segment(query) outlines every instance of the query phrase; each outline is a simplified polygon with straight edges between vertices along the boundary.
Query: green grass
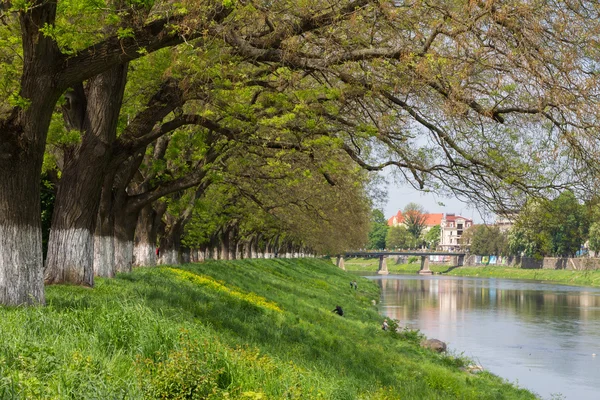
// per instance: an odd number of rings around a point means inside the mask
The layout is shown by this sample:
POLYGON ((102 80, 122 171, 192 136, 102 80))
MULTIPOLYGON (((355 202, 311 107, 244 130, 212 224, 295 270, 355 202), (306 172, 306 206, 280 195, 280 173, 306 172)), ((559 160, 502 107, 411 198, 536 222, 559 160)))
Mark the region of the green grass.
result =
MULTIPOLYGON (((360 272, 377 272, 379 268, 379 258, 349 258, 344 260, 344 265, 347 271, 360 272)), ((420 270, 421 266, 420 261, 406 264, 395 264, 395 262, 392 258, 388 258, 387 263, 388 271, 391 273, 398 273, 415 274, 420 270)), ((430 263, 430 270, 437 273, 441 273, 448 270, 450 266, 444 265, 435 265, 430 263)), ((335 262, 334 258, 331 262, 335 262)))
POLYGON ((547 281, 572 285, 589 286, 600 286, 600 270, 589 270, 581 271, 561 270, 539 269, 530 269, 512 268, 496 266, 487 266, 485 267, 462 267, 451 270, 447 275, 460 276, 467 276, 488 277, 518 279, 525 279, 547 281))
POLYGON ((417 343, 420 336, 412 332, 385 332, 380 329, 381 318, 370 301, 379 298, 378 286, 367 280, 345 272, 324 260, 259 260, 217 261, 183 266, 179 269, 159 268, 141 268, 113 279, 98 279, 95 289, 59 285, 47 287, 47 307, 0 308, 0 399, 140 399, 145 398, 208 399, 533 399, 532 394, 488 373, 470 375, 460 370, 463 360, 421 349, 417 343), (344 308, 346 316, 340 317, 330 312, 337 303, 344 308), (351 290, 347 282, 358 279, 358 290, 351 290))

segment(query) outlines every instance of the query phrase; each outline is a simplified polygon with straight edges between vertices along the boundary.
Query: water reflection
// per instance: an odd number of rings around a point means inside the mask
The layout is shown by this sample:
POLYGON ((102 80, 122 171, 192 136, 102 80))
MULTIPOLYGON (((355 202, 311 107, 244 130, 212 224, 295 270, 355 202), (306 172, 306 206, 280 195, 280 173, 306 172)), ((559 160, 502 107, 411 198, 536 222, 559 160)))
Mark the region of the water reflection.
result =
POLYGON ((390 276, 386 277, 373 277, 382 288, 381 312, 385 315, 400 320, 401 324, 419 328, 428 336, 446 341, 452 349, 474 358, 489 370, 540 394, 544 398, 551 398, 552 394, 560 393, 568 399, 596 399, 600 398, 600 299, 600 289, 573 287, 514 280, 443 277, 390 276))

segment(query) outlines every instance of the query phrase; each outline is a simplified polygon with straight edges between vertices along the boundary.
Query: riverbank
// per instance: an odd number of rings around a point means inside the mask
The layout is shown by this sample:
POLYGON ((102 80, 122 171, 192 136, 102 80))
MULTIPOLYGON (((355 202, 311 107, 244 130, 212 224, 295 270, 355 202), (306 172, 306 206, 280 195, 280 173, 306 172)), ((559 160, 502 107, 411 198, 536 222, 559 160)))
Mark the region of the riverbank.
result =
POLYGON ((533 269, 510 268, 495 266, 488 266, 484 267, 461 267, 449 270, 445 275, 455 276, 497 278, 522 279, 545 281, 556 283, 583 286, 600 286, 600 270, 585 270, 581 271, 567 270, 533 269))
MULTIPOLYGON (((430 264, 430 270, 436 274, 440 274, 452 276, 499 278, 533 280, 553 282, 559 284, 564 284, 582 286, 591 286, 600 287, 600 270, 583 270, 579 271, 571 270, 533 269, 523 269, 515 267, 490 266, 472 267, 452 267, 445 265, 440 265, 430 264)), ((345 266, 347 271, 354 272, 377 272, 379 265, 379 260, 375 258, 366 259, 356 258, 345 260, 345 266)), ((387 264, 389 273, 408 274, 416 274, 420 269, 420 262, 408 264, 396 264, 389 260, 387 264)))
POLYGON ((0 398, 118 398, 279 399, 286 398, 329 399, 414 399, 433 398, 494 399, 498 398, 533 399, 531 393, 508 384, 488 373, 472 375, 460 370, 464 361, 419 348, 415 335, 398 336, 380 329, 381 318, 370 302, 380 296, 375 283, 347 273, 322 260, 278 260, 215 261, 172 268, 141 268, 113 279, 98 279, 94 289, 58 285, 47 287, 47 306, 34 308, 0 308, 0 398), (335 305, 342 305, 346 315, 340 317, 331 312, 335 305), (350 289, 350 279, 358 280, 358 290, 350 289))

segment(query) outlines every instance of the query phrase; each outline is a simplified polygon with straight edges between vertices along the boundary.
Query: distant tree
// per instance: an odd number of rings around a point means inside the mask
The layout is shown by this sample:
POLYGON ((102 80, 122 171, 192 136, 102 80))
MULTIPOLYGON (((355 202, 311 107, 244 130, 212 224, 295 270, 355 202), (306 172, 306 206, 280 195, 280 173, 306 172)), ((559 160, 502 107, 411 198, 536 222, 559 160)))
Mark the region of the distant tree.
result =
POLYGON ((465 229, 460 239, 460 245, 462 249, 463 250, 470 249, 474 233, 477 227, 477 225, 471 225, 470 227, 465 229))
POLYGON ((550 212, 550 218, 551 224, 550 229, 550 233, 552 240, 552 251, 554 255, 561 255, 565 256, 574 255, 579 251, 587 236, 589 228, 589 221, 586 215, 585 207, 579 203, 572 191, 565 191, 551 202, 550 212))
POLYGON ((367 249, 381 249, 385 248, 386 244, 386 238, 388 230, 387 222, 384 215, 382 211, 378 209, 373 209, 371 217, 371 227, 370 231, 368 235, 368 242, 367 249))
POLYGON ((403 211, 404 217, 404 223, 407 229, 416 241, 419 241, 422 233, 426 226, 426 218, 425 214, 426 212, 421 205, 412 202, 407 205, 403 211))
POLYGON ((470 246, 470 251, 472 254, 485 255, 503 255, 508 254, 508 239, 506 234, 502 233, 498 227, 483 225, 476 225, 472 231, 472 236, 470 246))
POLYGON ((441 239, 441 226, 439 225, 435 225, 437 226, 434 226, 426 232, 424 236, 424 240, 427 244, 427 246, 431 249, 435 249, 438 245, 441 239))
POLYGON ((399 226, 395 227, 390 227, 387 234, 386 241, 386 249, 393 249, 398 248, 403 249, 415 247, 416 243, 415 239, 405 226, 399 226))
POLYGON ((550 256, 570 256, 575 254, 587 238, 589 227, 589 215, 586 211, 586 207, 578 202, 574 194, 570 191, 565 191, 553 200, 531 200, 526 204, 509 235, 509 249, 511 254, 520 254, 537 257, 550 256))
POLYGON ((591 224, 589 231, 589 246, 590 250, 592 250, 596 252, 600 251, 600 222, 595 222, 591 224))

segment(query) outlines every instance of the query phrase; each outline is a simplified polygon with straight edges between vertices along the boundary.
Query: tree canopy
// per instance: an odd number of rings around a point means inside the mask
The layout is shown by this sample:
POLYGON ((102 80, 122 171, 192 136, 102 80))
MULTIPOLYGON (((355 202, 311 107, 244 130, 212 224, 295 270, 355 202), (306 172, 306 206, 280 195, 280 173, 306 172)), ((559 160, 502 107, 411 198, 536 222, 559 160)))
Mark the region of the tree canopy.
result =
MULTIPOLYGON (((323 250, 359 244, 358 234, 365 231, 367 177, 357 170, 372 172, 394 167, 398 179, 416 187, 470 198, 489 208, 522 206, 527 198, 552 198, 569 187, 576 196, 595 193, 597 176, 598 56, 599 14, 594 2, 572 3, 511 1, 486 2, 444 1, 434 3, 362 0, 249 2, 245 1, 203 1, 176 3, 167 1, 1 1, 0 5, 0 241, 7 250, 0 253, 0 304, 43 302, 43 281, 93 285, 93 274, 110 276, 131 269, 136 222, 142 212, 164 216, 168 232, 192 220, 196 202, 219 184, 225 219, 248 213, 252 202, 295 242, 316 244, 328 234, 356 223, 346 242, 329 240, 323 250), (56 189, 46 269, 43 265, 40 203, 42 170, 56 189), (241 199, 239 209, 229 208, 224 199, 241 199)), ((587 228, 572 219, 567 228, 549 227, 539 239, 524 231, 516 248, 536 248, 533 252, 569 254, 587 228)), ((386 226, 381 224, 369 238, 370 246, 384 247, 386 226)), ((240 228, 219 220, 221 238, 240 228)), ((421 236, 418 219, 407 227, 415 239, 421 236)), ((576 214, 569 199, 563 205, 576 214)))
POLYGON ((368 239, 367 248, 374 250, 382 249, 386 248, 386 239, 388 232, 389 227, 382 211, 378 209, 374 209, 371 214, 370 225, 370 230, 368 234, 368 239))
POLYGON ((512 254, 523 254, 529 256, 573 256, 580 250, 588 235, 589 219, 585 206, 578 201, 573 193, 566 190, 553 200, 530 200, 520 214, 511 232, 509 240, 510 250, 512 254))

